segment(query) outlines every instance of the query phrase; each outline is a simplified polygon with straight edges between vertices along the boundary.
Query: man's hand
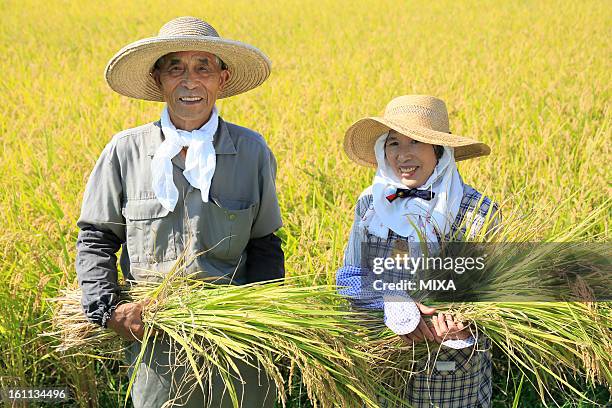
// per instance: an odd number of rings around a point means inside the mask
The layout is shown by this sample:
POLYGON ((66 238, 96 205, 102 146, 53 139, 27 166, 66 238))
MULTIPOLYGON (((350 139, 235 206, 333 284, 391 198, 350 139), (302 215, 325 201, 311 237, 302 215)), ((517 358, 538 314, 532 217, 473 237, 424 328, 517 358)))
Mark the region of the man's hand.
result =
POLYGON ((142 313, 143 307, 141 303, 126 303, 118 306, 112 313, 110 318, 107 323, 107 327, 114 331, 126 340, 142 340, 144 333, 144 325, 142 321, 142 313))
POLYGON ((420 321, 416 329, 412 332, 404 335, 399 335, 403 340, 410 345, 412 345, 421 341, 426 338, 431 341, 436 340, 435 333, 432 328, 428 327, 422 315, 432 315, 436 312, 435 308, 429 307, 417 302, 416 304, 419 309, 421 313, 420 321))
POLYGON ((447 340, 464 340, 470 337, 471 335, 469 328, 466 328, 463 323, 455 320, 452 315, 439 312, 437 316, 432 316, 432 321, 436 337, 436 341, 440 343, 447 340))

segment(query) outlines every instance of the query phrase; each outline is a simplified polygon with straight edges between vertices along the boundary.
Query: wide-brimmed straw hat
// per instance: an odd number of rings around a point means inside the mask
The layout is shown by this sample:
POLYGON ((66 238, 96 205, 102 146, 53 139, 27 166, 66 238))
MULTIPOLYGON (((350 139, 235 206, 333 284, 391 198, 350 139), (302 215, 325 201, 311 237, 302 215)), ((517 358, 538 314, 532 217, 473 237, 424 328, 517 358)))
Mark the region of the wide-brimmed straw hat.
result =
POLYGON ((486 144, 470 138, 450 133, 447 108, 443 101, 432 96, 422 95, 408 95, 398 97, 389 102, 382 117, 369 117, 358 120, 347 130, 344 140, 344 148, 348 156, 358 164, 366 166, 377 166, 374 147, 377 139, 383 134, 392 129, 415 140, 430 144, 454 147, 455 160, 458 161, 490 154, 490 147, 486 144))
POLYGON ((271 63, 265 54, 253 46, 240 42, 220 37, 216 30, 209 23, 194 17, 179 17, 165 24, 160 30, 158 36, 144 39, 131 43, 119 51, 107 64, 105 74, 107 82, 112 89, 125 96, 152 101, 163 101, 161 92, 150 74, 156 61, 162 56, 172 52, 187 51, 205 51, 217 56, 226 64, 231 76, 217 98, 224 98, 245 92, 258 86, 266 80, 271 70, 271 63))

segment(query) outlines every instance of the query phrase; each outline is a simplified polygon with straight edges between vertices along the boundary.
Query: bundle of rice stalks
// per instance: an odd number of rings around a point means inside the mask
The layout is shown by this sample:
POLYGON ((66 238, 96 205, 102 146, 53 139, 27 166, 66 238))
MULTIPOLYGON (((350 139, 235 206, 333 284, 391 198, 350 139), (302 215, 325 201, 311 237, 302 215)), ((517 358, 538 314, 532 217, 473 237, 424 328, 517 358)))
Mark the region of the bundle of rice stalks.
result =
MULTIPOLYGON (((214 284, 171 272, 161 283, 140 282, 130 288, 123 288, 123 297, 132 301, 146 301, 143 317, 146 328, 144 341, 148 341, 155 333, 162 333, 182 348, 183 364, 190 369, 193 378, 204 392, 206 378, 216 369, 226 385, 235 407, 239 406, 239 400, 231 378, 241 378, 239 370, 233 362, 237 359, 262 368, 276 385, 279 399, 285 405, 291 385, 291 379, 299 374, 310 401, 316 406, 329 407, 376 406, 376 385, 371 381, 369 357, 357 347, 363 342, 354 330, 362 324, 356 321, 332 286, 296 286, 291 280, 241 286, 214 284)), ((98 355, 102 347, 106 352, 121 349, 121 341, 114 333, 87 322, 80 305, 80 290, 65 290, 63 296, 56 299, 57 305, 53 323, 55 330, 52 334, 60 339, 60 350, 82 353, 87 349, 98 355)))
MULTIPOLYGON (((533 385, 544 403, 548 397, 554 399, 552 390, 563 393, 569 398, 589 400, 583 391, 577 388, 573 380, 579 378, 592 385, 603 384, 612 389, 612 308, 610 301, 610 285, 612 252, 608 242, 576 243, 576 238, 593 223, 610 211, 609 201, 588 219, 545 240, 539 239, 545 226, 533 223, 530 217, 521 218, 509 217, 494 234, 474 236, 471 243, 458 246, 468 253, 452 255, 474 257, 485 247, 486 260, 484 269, 458 274, 453 272, 431 273, 427 271, 422 275, 432 279, 455 279, 459 293, 445 293, 420 290, 409 293, 413 299, 455 316, 459 320, 466 322, 475 337, 488 336, 497 351, 504 353, 513 367, 521 372, 533 385)), ((409 379, 423 368, 415 363, 426 361, 433 365, 440 346, 436 343, 420 343, 410 346, 386 328, 372 333, 367 351, 386 362, 379 372, 378 381, 390 390, 401 393, 409 379)))
MULTIPOLYGON (((534 385, 544 402, 546 397, 553 398, 552 389, 563 390, 569 395, 573 394, 580 398, 588 400, 587 396, 573 385, 569 374, 580 377, 593 385, 602 384, 612 386, 612 331, 612 309, 609 303, 554 302, 522 302, 518 303, 478 303, 437 306, 438 310, 453 314, 459 319, 470 323, 470 329, 474 337, 487 336, 497 350, 501 350, 522 374, 532 374, 535 379, 534 385)), ((409 346, 390 331, 385 329, 370 341, 369 352, 386 362, 379 372, 378 382, 391 390, 401 393, 410 377, 423 369, 417 363, 429 360, 426 365, 434 364, 439 345, 424 342, 409 346)))

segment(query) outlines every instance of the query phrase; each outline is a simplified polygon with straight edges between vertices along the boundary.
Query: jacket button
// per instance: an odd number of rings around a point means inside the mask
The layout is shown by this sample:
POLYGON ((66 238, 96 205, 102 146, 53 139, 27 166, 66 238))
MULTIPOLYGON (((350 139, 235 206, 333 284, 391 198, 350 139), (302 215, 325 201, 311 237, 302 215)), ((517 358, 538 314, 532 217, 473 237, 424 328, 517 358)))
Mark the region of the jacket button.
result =
POLYGON ((229 214, 228 217, 229 220, 232 221, 235 219, 236 215, 234 214, 229 214))

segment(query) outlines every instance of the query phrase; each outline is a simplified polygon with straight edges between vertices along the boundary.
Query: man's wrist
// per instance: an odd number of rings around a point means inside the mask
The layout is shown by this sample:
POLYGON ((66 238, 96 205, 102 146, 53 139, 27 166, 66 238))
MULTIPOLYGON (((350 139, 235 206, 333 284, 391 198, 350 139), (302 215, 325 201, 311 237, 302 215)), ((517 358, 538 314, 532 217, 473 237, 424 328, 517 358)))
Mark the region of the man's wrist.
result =
POLYGON ((101 322, 101 326, 106 329, 108 329, 108 324, 111 318, 113 313, 117 307, 119 303, 114 303, 116 304, 112 305, 103 313, 101 322))

